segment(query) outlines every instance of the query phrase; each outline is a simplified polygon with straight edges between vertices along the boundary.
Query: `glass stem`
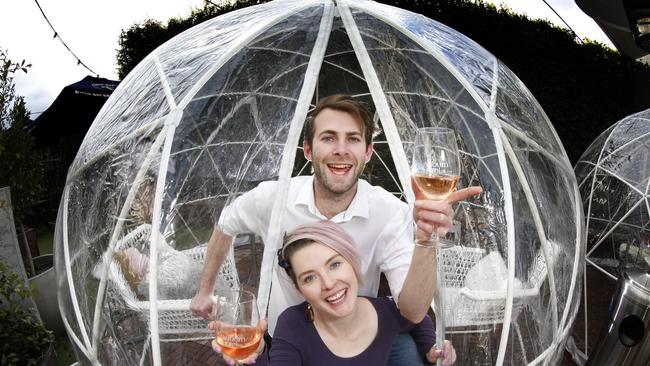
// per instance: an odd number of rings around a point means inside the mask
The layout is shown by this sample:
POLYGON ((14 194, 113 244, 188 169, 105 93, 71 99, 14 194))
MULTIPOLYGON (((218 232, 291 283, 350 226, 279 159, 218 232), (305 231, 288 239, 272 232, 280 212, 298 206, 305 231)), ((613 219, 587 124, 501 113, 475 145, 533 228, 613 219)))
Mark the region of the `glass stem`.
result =
MULTIPOLYGON (((436 343, 439 350, 444 350, 445 330, 445 316, 444 307, 445 309, 444 297, 445 281, 443 263, 443 249, 439 247, 436 249, 437 263, 437 289, 435 298, 436 332, 436 343)), ((442 366, 443 358, 439 357, 436 362, 437 366, 442 366)), ((432 235, 432 241, 433 239, 434 235, 437 241, 437 234, 435 231, 432 235)))

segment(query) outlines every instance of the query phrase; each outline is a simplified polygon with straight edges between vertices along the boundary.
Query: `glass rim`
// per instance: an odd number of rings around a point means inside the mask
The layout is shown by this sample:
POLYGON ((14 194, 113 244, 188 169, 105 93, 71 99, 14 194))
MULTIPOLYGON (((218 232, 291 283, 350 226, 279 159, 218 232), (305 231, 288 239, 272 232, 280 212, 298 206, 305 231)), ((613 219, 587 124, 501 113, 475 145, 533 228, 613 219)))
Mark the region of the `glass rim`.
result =
POLYGON ((248 302, 257 301, 256 296, 252 291, 244 289, 228 289, 226 290, 220 291, 216 293, 217 297, 229 298, 233 298, 238 297, 240 303, 248 302), (241 294, 245 296, 239 296, 235 294, 241 294))

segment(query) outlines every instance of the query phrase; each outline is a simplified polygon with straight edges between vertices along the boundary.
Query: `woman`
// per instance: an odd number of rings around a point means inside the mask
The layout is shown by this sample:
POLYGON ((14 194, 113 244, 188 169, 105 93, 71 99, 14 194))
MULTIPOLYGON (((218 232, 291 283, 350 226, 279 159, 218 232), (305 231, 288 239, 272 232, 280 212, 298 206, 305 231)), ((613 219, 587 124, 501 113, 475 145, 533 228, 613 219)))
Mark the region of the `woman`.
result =
MULTIPOLYGON (((456 359, 455 351, 449 342, 445 340, 445 351, 438 351, 435 346, 435 333, 430 319, 408 319, 401 315, 392 298, 384 297, 380 298, 358 297, 357 292, 361 280, 359 255, 351 237, 334 223, 328 220, 301 226, 289 233, 282 249, 278 250, 278 262, 284 269, 306 301, 285 310, 280 316, 275 330, 271 352, 265 351, 255 360, 253 355, 242 362, 260 365, 303 365, 308 366, 331 365, 383 365, 387 364, 391 343, 397 334, 415 327, 412 333, 420 353, 430 362, 435 362, 438 357, 444 357, 444 365, 451 365, 456 359), (416 326, 412 321, 419 322, 416 326)), ((429 271, 434 275, 435 267, 427 268, 418 265, 417 256, 435 256, 435 251, 428 248, 419 248, 414 254, 410 270, 429 271)), ((430 304, 433 293, 424 293, 430 304)), ((213 348, 218 352, 218 345, 213 341, 213 348)))

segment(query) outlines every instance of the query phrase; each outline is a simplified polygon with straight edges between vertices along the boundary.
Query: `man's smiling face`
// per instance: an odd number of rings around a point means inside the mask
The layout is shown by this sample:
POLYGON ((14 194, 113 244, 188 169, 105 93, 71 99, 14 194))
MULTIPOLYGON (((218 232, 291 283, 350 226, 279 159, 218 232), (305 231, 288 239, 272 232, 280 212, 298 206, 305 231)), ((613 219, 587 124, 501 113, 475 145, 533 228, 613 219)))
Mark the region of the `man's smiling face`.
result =
POLYGON ((314 136, 311 142, 305 141, 303 145, 305 156, 312 161, 317 187, 334 194, 344 194, 356 187, 356 183, 372 153, 372 145, 366 145, 364 137, 363 125, 347 112, 326 108, 317 115, 314 120, 314 136))

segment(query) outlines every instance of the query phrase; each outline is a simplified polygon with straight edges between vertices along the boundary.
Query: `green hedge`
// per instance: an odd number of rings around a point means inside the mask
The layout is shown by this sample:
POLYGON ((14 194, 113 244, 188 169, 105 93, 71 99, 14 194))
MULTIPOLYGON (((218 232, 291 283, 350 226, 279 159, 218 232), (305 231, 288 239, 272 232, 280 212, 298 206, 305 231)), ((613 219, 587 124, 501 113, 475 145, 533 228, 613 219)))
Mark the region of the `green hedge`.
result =
POLYGON ((461 32, 488 50, 513 71, 531 91, 549 117, 563 143, 571 162, 575 164, 581 155, 596 137, 614 123, 626 116, 650 107, 650 68, 599 43, 587 40, 583 45, 568 30, 551 25, 548 21, 531 20, 524 16, 515 14, 508 9, 499 8, 480 2, 464 0, 441 0, 435 1, 398 0, 381 2, 419 13, 436 20, 461 32))
MULTIPOLYGON (((566 149, 570 159, 574 164, 595 138, 609 126, 628 115, 650 107, 650 68, 600 44, 590 41, 580 44, 569 31, 552 25, 545 21, 534 21, 505 9, 501 9, 480 1, 454 0, 423 1, 419 0, 394 0, 381 2, 422 14, 460 31, 494 54, 520 78, 538 100, 552 122, 566 149)), ((240 8, 266 1, 245 0, 235 5, 217 8, 212 6, 194 10, 188 18, 172 19, 165 25, 159 22, 151 21, 135 25, 121 34, 118 55, 118 68, 120 77, 124 76, 148 54, 159 45, 184 30, 209 18, 240 8)))

